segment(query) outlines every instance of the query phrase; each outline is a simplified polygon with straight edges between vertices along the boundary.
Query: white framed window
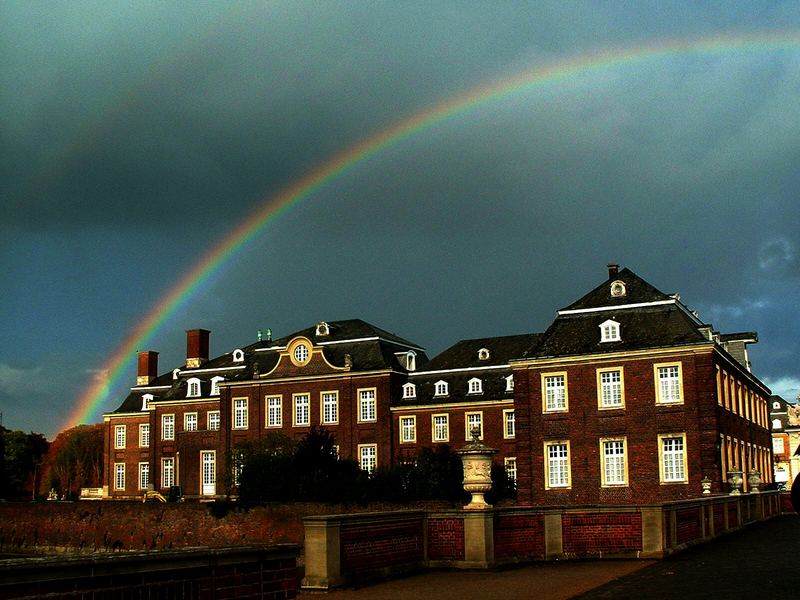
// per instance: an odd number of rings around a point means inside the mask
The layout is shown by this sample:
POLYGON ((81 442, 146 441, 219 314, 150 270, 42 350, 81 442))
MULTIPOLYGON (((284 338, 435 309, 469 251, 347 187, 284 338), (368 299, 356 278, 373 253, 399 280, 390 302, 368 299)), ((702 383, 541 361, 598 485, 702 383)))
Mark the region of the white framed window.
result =
POLYGON ((211 387, 210 396, 217 396, 220 394, 219 387, 220 382, 224 381, 224 377, 216 376, 211 379, 211 387))
POLYGON ((181 368, 177 368, 173 370, 172 374, 172 378, 173 380, 177 380, 179 376, 181 368))
POLYGON ((269 396, 266 398, 267 410, 267 418, 266 427, 282 427, 282 396, 269 396))
POLYGON ((468 441, 472 440, 472 432, 473 428, 477 428, 479 434, 478 439, 482 440, 484 435, 483 426, 483 411, 465 412, 465 439, 468 441))
POLYGON ((359 464, 361 469, 371 474, 377 466, 377 444, 365 444, 358 446, 359 456, 359 464))
POLYGON ((149 483, 149 475, 150 467, 149 463, 145 462, 139 462, 139 490, 147 490, 149 483))
POLYGON ((207 429, 210 431, 216 431, 220 429, 220 411, 209 411, 207 414, 207 429))
POLYGON ((549 441, 544 443, 545 481, 545 489, 564 488, 569 488, 571 485, 570 458, 569 441, 549 441))
POLYGON ((162 416, 162 440, 175 440, 175 419, 174 414, 166 414, 162 416))
POLYGON ((148 448, 150 445, 150 424, 139 424, 139 448, 148 448))
POLYGON ((338 392, 336 391, 321 392, 321 396, 322 424, 338 424, 338 392))
POLYGON ((449 392, 448 387, 448 383, 442 380, 439 380, 434 385, 434 396, 447 396, 449 392))
POLYGON ((772 440, 773 450, 773 454, 785 454, 785 443, 784 438, 780 437, 773 437, 772 440))
POLYGON ((624 408, 624 388, 623 367, 615 367, 613 368, 607 368, 597 369, 598 409, 607 409, 624 408))
POLYGON ((400 443, 412 443, 416 442, 416 416, 402 416, 399 418, 400 424, 400 443))
POLYGON ((599 325, 601 336, 600 342, 613 342, 621 340, 620 333, 620 324, 613 320, 607 320, 599 325))
POLYGON ((197 413, 184 413, 184 431, 197 431, 198 426, 197 413))
POLYGON ((624 282, 620 280, 616 280, 610 284, 610 293, 612 297, 621 297, 626 295, 626 287, 624 282))
POLYGON ((191 378, 187 380, 187 397, 199 397, 201 394, 201 383, 199 378, 191 378))
POLYGON ((601 482, 603 486, 623 486, 628 485, 628 475, 627 458, 626 439, 624 438, 604 438, 600 440, 600 454, 602 462, 601 469, 601 482))
POLYGON ((248 426, 248 398, 233 398, 233 429, 246 429, 248 426))
POLYGON ((514 390, 514 381, 513 374, 506 377, 505 378, 506 384, 505 391, 510 392, 514 390))
POLYGON ((409 371, 416 371, 416 354, 412 351, 408 351, 406 354, 406 369, 409 371))
POLYGON ((292 355, 297 364, 305 364, 309 360, 310 354, 308 346, 302 343, 296 345, 293 351, 292 355))
POLYGON ((165 457, 161 459, 162 488, 168 488, 175 485, 175 459, 172 457, 165 457))
POLYGON ((506 473, 508 480, 512 482, 516 485, 517 477, 517 462, 516 457, 506 457, 504 460, 504 465, 506 473))
POLYGON ((144 394, 142 397, 142 406, 140 410, 145 411, 150 409, 150 404, 153 400, 154 398, 153 394, 144 394))
POLYGON ((116 490, 125 491, 125 463, 114 463, 114 471, 115 475, 114 480, 114 489, 116 490))
POLYGON ((432 442, 449 442, 449 414, 434 414, 432 417, 432 442))
POLYGON ((687 469, 686 444, 686 437, 685 433, 679 433, 675 434, 663 434, 658 436, 660 472, 661 483, 688 483, 687 469))
POLYGON ((294 418, 293 426, 310 426, 310 398, 309 394, 293 394, 294 418))
POLYGON ((560 372, 556 373, 542 373, 542 386, 543 408, 543 412, 564 412, 568 410, 567 372, 560 372))
POLYGON ((239 363, 244 361, 244 352, 240 349, 235 349, 232 354, 232 358, 233 362, 239 363))
POLYGON ((478 394, 483 393, 482 380, 479 378, 473 378, 468 381, 467 387, 469 394, 478 394))
POLYGON ((376 388, 370 388, 368 389, 362 389, 358 390, 359 396, 359 422, 372 422, 376 421, 376 388))
POLYGON ((510 439, 515 438, 515 413, 514 409, 504 409, 502 415, 503 413, 503 435, 504 439, 510 439))
POLYGON ((115 449, 124 449, 126 446, 126 425, 116 425, 114 429, 115 433, 114 440, 115 440, 114 445, 115 449))
POLYGON ((478 359, 481 361, 485 361, 489 359, 490 357, 490 353, 489 349, 485 348, 481 348, 478 352, 478 359))
POLYGON ((656 403, 661 404, 674 404, 683 402, 683 390, 682 385, 681 362, 672 363, 654 364, 656 403))
POLYGON ((328 336, 330 332, 328 323, 324 322, 325 321, 321 321, 316 325, 315 336, 328 336))
POLYGON ((416 398, 416 388, 415 384, 411 383, 407 383, 402 386, 403 392, 403 399, 412 398, 416 398))
POLYGON ((772 428, 773 430, 777 430, 782 429, 782 421, 778 418, 777 418, 772 421, 772 428))

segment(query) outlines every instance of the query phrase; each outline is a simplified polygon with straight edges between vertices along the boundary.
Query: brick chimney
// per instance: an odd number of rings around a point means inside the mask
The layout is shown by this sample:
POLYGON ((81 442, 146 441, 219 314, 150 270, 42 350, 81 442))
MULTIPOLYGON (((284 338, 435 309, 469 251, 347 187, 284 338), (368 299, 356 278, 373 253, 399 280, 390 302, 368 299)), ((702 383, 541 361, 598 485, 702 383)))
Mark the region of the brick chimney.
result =
POLYGON ((619 265, 614 263, 610 263, 606 266, 608 267, 608 271, 609 279, 613 279, 614 278, 618 275, 619 269, 619 265))
POLYGON ((139 351, 138 356, 137 387, 150 384, 157 376, 158 366, 158 352, 152 351, 139 351))
POLYGON ((187 368, 198 368, 208 360, 209 356, 209 345, 210 331, 202 329, 187 330, 187 355, 186 364, 187 368))

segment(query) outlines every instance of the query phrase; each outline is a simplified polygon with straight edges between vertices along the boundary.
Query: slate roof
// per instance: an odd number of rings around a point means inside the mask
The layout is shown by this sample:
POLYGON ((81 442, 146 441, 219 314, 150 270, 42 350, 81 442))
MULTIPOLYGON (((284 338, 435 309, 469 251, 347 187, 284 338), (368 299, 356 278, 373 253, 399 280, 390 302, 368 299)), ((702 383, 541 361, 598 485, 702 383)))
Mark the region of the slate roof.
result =
POLYGON ((334 321, 327 322, 329 327, 329 334, 325 336, 316 336, 316 325, 301 330, 276 340, 275 345, 286 345, 293 337, 303 336, 315 343, 326 342, 334 342, 344 340, 372 337, 379 337, 388 342, 403 346, 422 349, 419 345, 364 321, 360 319, 352 319, 348 320, 334 321))
POLYGON ((435 357, 425 366, 425 371, 442 370, 457 368, 482 367, 508 364, 509 360, 522 357, 527 349, 536 342, 541 334, 535 333, 527 333, 518 335, 462 340, 451 346, 435 357), (481 348, 489 349, 489 360, 480 360, 478 354, 481 348))
POLYGON ((611 277, 578 300, 561 310, 571 310, 593 308, 608 306, 617 306, 629 304, 670 300, 671 296, 660 291, 627 268, 623 268, 615 276, 611 277), (612 297, 610 293, 610 283, 617 280, 622 281, 626 288, 626 295, 618 297, 612 297))

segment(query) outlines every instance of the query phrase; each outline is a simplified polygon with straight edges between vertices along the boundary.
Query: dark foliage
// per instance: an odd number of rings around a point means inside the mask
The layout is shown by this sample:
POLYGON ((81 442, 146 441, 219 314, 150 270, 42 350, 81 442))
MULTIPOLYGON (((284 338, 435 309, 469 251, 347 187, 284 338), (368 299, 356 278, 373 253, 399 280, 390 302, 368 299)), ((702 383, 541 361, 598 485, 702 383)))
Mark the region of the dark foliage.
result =
POLYGON ((48 450, 49 443, 42 434, 30 432, 11 431, 0 426, 0 498, 12 500, 29 500, 35 498, 35 490, 42 477, 42 463, 48 450))

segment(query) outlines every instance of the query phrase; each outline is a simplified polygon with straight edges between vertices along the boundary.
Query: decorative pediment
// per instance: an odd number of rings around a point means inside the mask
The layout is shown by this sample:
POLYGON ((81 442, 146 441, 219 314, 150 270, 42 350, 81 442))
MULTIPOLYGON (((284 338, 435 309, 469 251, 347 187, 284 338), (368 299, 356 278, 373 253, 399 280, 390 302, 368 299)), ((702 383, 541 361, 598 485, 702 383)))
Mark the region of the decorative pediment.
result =
POLYGON ((261 379, 265 378, 295 376, 307 376, 348 371, 352 368, 352 362, 345 360, 343 365, 334 365, 326 358, 323 346, 315 346, 307 337, 299 336, 289 341, 285 349, 280 350, 277 364, 270 372, 260 375, 261 379))

